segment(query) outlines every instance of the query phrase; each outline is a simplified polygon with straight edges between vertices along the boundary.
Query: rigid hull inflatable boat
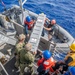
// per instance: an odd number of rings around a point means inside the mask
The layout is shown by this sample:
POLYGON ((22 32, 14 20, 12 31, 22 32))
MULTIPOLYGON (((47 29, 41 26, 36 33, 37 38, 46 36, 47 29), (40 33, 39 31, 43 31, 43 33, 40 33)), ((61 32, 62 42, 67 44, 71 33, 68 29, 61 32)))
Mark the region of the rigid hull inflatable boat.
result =
MULTIPOLYGON (((17 37, 19 34, 24 33, 24 22, 25 18, 29 15, 33 20, 33 17, 35 21, 36 19, 36 22, 32 31, 29 31, 30 35, 30 39, 29 37, 28 41, 29 42, 32 44, 32 48, 31 51, 37 50, 38 52, 42 52, 43 50, 47 50, 47 49, 51 51, 53 56, 56 61, 60 60, 64 60, 63 59, 68 51, 69 51, 69 47, 74 41, 74 39, 67 31, 57 24, 55 25, 54 34, 52 37, 52 41, 48 41, 47 35, 48 36, 46 32, 44 37, 41 36, 43 28, 44 23, 46 18, 46 15, 42 13, 38 14, 35 13, 23 8, 24 7, 22 7, 25 1, 24 0, 23 4, 21 0, 19 0, 20 6, 20 7, 16 5, 17 6, 12 7, 12 8, 7 10, 0 14, 7 16, 6 17, 8 18, 6 18, 8 29, 4 28, 5 27, 0 26, 0 55, 1 55, 0 57, 5 56, 7 60, 2 63, 0 63, 0 70, 2 74, 3 75, 19 75, 19 72, 18 74, 17 69, 15 69, 14 65, 15 61, 14 52, 14 47, 16 44, 18 40, 17 37)), ((34 68, 38 67, 37 66, 35 61, 34 64, 34 68)), ((39 55, 40 54, 36 55, 39 56, 39 55)), ((37 57, 36 59, 38 59, 37 57)))

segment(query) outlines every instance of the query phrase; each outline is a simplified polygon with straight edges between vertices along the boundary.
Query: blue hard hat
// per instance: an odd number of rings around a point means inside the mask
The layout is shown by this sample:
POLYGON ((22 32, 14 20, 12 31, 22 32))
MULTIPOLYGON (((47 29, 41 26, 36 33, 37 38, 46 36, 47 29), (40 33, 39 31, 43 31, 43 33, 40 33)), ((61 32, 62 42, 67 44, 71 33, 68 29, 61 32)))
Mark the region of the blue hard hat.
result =
POLYGON ((72 75, 75 75, 75 67, 74 66, 72 67, 73 66, 69 67, 69 70, 72 75))
POLYGON ((31 17, 29 16, 27 16, 26 19, 27 22, 30 22, 31 21, 31 17))
POLYGON ((71 73, 67 72, 62 75, 71 75, 69 74, 71 73))
POLYGON ((43 55, 45 59, 49 59, 52 55, 50 51, 49 53, 49 50, 45 50, 43 53, 43 55))

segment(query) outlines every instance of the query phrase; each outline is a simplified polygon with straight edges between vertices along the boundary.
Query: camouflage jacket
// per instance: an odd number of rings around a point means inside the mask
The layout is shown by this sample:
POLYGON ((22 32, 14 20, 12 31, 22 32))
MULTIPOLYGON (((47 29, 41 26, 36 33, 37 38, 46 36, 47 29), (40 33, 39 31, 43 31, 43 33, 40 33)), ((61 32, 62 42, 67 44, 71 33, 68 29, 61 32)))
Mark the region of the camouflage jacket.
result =
POLYGON ((34 62, 34 55, 29 51, 27 51, 23 49, 23 50, 20 51, 20 63, 25 64, 23 63, 30 64, 34 62))
POLYGON ((25 43, 20 42, 16 44, 15 51, 16 54, 20 54, 18 53, 24 48, 25 44, 25 43))

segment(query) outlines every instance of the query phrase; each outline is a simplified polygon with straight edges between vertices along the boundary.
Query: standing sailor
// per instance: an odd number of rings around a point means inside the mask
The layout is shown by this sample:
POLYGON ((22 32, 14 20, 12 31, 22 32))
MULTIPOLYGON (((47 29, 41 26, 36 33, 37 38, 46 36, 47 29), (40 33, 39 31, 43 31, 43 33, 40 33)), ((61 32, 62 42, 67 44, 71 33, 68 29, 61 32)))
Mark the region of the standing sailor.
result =
POLYGON ((64 59, 66 64, 68 64, 68 66, 75 66, 75 43, 71 45, 70 48, 71 52, 70 52, 66 55, 65 59, 64 59))
POLYGON ((20 51, 24 48, 25 44, 24 42, 26 37, 25 36, 24 34, 20 34, 19 37, 19 41, 16 45, 15 55, 16 57, 15 67, 18 68, 20 63, 19 55, 20 51))
POLYGON ((45 50, 43 53, 43 58, 40 59, 40 61, 39 59, 37 63, 38 67, 37 71, 39 72, 39 75, 47 75, 45 74, 49 75, 49 72, 53 65, 54 66, 55 65, 55 61, 52 57, 51 51, 50 53, 49 50, 45 50))
POLYGON ((20 75, 24 75, 24 70, 27 66, 29 68, 31 75, 33 75, 33 67, 32 69, 33 65, 32 62, 33 64, 34 60, 35 57, 30 51, 32 47, 33 46, 29 43, 28 42, 25 46, 25 48, 21 51, 20 52, 20 75))
POLYGON ((63 74, 66 75, 75 75, 75 66, 71 66, 67 69, 69 70, 65 73, 63 74))
POLYGON ((32 30, 33 26, 34 26, 35 20, 32 20, 30 16, 27 16, 24 22, 25 26, 25 33, 29 38, 28 30, 32 30))
POLYGON ((46 18, 45 25, 44 23, 44 27, 42 34, 43 37, 44 35, 44 29, 47 31, 48 31, 48 40, 50 41, 51 40, 53 35, 54 35, 54 30, 56 22, 56 20, 54 19, 50 21, 50 20, 46 18))

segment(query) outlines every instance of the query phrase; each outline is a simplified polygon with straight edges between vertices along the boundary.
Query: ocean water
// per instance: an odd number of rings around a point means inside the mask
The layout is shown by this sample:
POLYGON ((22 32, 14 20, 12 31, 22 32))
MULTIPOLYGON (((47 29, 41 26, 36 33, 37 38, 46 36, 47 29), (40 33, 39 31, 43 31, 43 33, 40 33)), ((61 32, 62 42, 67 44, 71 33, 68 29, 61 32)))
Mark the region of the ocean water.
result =
MULTIPOLYGON (((57 23, 64 28, 75 38, 75 0, 27 0, 27 1, 24 6, 24 8, 28 9, 38 14, 41 13, 45 13, 48 18, 51 19, 56 19, 57 23)), ((17 4, 18 6, 18 0, 1 0, 4 2, 6 10, 7 9, 12 7, 12 6, 17 4)), ((4 8, 3 4, 0 2, 0 13, 3 12, 4 8)))

